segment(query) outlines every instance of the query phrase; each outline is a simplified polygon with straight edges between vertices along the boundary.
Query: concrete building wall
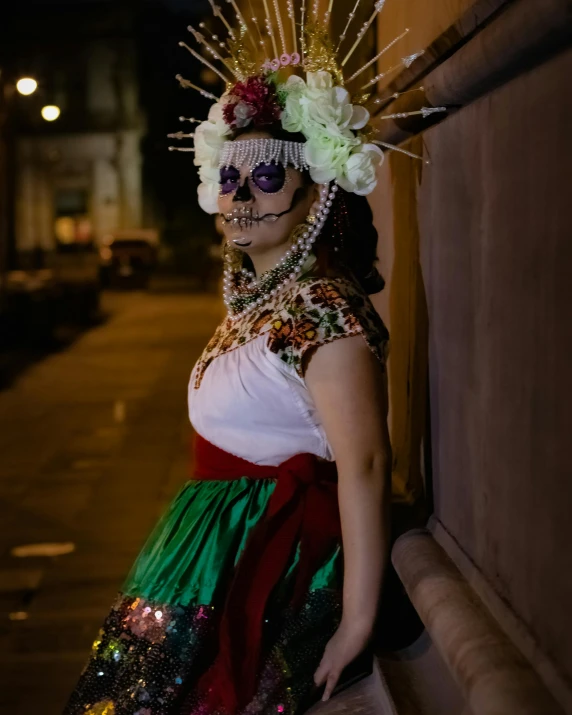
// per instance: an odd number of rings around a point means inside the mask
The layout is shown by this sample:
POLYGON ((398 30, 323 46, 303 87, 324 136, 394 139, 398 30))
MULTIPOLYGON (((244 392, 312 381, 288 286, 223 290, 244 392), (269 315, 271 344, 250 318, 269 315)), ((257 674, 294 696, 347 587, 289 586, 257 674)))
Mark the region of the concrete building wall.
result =
POLYGON ((410 497, 425 489, 439 529, 447 535, 451 556, 464 558, 513 616, 505 625, 566 709, 572 706, 572 560, 567 533, 572 489, 568 436, 572 429, 570 414, 572 329, 568 308, 572 303, 572 246, 570 239, 568 164, 572 155, 572 105, 569 88, 572 58, 565 2, 524 0, 510 3, 477 2, 469 12, 454 18, 467 4, 441 2, 415 10, 416 3, 388 3, 384 12, 382 36, 409 24, 434 44, 427 51, 444 69, 427 68, 408 76, 414 85, 425 84, 428 97, 459 97, 448 117, 431 128, 403 123, 393 129, 394 140, 422 132, 403 146, 432 159, 429 167, 398 155, 388 156, 372 201, 380 233, 380 254, 389 284, 378 305, 392 332, 390 375, 397 488, 410 497), (461 36, 468 22, 488 15, 472 40, 461 36), (423 437, 430 470, 422 469, 423 437), (454 26, 443 28, 449 17, 454 26))
POLYGON ((572 52, 568 52, 470 106, 425 136, 435 167, 420 188, 419 203, 422 266, 430 321, 429 362, 435 513, 495 588, 527 624, 543 651, 563 669, 572 684, 572 562, 568 540, 569 507, 572 502, 571 464, 567 443, 572 426, 567 403, 572 387, 569 356, 572 345, 572 324, 570 320, 572 252, 566 194, 568 181, 565 157, 572 157, 570 130, 572 103, 567 87, 572 67, 572 52))

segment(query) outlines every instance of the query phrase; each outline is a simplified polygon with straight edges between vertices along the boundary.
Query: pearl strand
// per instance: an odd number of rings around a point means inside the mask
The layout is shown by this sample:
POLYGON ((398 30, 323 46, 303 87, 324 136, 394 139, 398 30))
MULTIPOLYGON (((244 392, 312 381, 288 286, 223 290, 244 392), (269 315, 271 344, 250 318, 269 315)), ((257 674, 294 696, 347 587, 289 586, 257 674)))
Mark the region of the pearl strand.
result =
POLYGON ((309 224, 298 240, 296 244, 287 250, 275 267, 261 275, 257 282, 254 274, 243 269, 237 278, 249 281, 246 287, 247 294, 241 294, 237 288, 233 286, 233 272, 229 265, 225 266, 223 281, 223 290, 224 302, 227 308, 228 317, 234 322, 248 314, 269 300, 287 284, 299 276, 310 254, 313 245, 319 236, 329 214, 338 189, 334 182, 333 185, 325 184, 321 186, 319 203, 315 223, 311 224, 308 218, 309 224))

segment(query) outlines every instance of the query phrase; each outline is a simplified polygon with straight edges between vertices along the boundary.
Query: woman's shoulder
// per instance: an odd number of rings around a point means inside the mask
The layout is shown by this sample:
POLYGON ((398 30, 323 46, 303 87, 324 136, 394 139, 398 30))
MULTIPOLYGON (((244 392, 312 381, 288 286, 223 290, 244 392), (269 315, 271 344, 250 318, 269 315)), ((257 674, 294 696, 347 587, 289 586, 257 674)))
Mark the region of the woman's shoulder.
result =
POLYGON ((303 375, 304 355, 309 351, 340 338, 361 334, 380 361, 384 365, 389 335, 384 324, 368 297, 356 282, 349 278, 339 276, 317 277, 312 276, 301 279, 290 287, 281 297, 280 305, 268 332, 268 348, 280 357, 281 361, 294 368, 299 375, 303 375))

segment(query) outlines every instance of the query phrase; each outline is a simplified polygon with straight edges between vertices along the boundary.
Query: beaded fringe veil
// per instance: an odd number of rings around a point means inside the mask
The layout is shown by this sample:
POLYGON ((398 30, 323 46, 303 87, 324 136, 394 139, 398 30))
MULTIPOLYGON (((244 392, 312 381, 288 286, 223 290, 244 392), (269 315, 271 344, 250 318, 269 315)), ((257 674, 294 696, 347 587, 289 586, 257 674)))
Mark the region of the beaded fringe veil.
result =
POLYGON ((225 142, 221 154, 220 167, 239 166, 246 164, 253 168, 261 164, 277 163, 286 166, 292 165, 296 170, 308 170, 309 166, 306 160, 304 143, 277 139, 249 139, 235 142, 231 141, 225 142))

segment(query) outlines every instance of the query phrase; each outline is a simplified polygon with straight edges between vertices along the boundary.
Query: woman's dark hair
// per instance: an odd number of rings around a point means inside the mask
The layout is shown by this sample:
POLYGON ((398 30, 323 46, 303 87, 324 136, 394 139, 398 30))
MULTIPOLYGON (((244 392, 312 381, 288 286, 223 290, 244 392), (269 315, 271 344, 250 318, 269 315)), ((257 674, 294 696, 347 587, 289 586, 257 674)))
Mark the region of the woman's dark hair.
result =
MULTIPOLYGON (((385 282, 376 267, 378 234, 373 223, 373 213, 366 198, 346 191, 339 187, 329 214, 314 248, 317 261, 313 271, 317 275, 323 276, 350 273, 367 294, 375 294, 383 290, 385 282)), ((287 132, 278 124, 259 130, 268 133, 274 138, 292 141, 306 142, 304 134, 287 132)), ((233 138, 252 132, 252 127, 235 131, 233 138)), ((308 172, 303 172, 307 184, 313 183, 308 172)))
POLYGON ((373 213, 366 198, 346 191, 339 187, 329 215, 314 248, 314 252, 317 258, 317 272, 322 275, 327 275, 333 272, 350 272, 367 294, 379 293, 385 287, 385 281, 376 268, 378 234, 373 223, 373 213))

